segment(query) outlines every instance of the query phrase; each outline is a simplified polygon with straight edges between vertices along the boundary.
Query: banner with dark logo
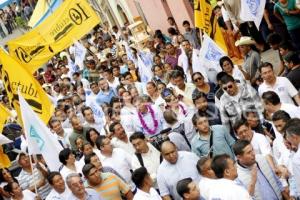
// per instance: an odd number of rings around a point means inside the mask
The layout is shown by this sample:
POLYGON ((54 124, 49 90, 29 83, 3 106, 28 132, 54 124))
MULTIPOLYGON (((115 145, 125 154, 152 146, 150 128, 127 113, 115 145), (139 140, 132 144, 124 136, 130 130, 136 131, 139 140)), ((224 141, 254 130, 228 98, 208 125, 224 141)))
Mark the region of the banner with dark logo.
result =
POLYGON ((35 28, 23 35, 15 39, 8 42, 9 51, 10 55, 25 67, 32 73, 38 69, 42 65, 52 58, 54 55, 68 47, 87 33, 101 21, 86 0, 65 0, 63 4, 50 16, 35 28))
POLYGON ((15 108, 18 114, 18 117, 21 118, 20 112, 20 108, 18 94, 18 89, 22 95, 23 95, 27 102, 31 107, 39 116, 47 124, 51 116, 54 108, 49 98, 37 80, 33 76, 30 72, 20 65, 17 61, 7 54, 4 50, 0 48, 0 62, 2 66, 1 70, 2 78, 11 106, 15 108))

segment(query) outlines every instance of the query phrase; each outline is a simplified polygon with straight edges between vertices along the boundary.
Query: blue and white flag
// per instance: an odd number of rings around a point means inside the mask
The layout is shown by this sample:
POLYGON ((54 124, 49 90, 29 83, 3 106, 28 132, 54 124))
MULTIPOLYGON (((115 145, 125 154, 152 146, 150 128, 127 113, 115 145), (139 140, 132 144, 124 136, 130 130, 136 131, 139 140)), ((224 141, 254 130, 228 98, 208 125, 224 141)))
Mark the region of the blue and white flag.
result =
POLYGON ((104 113, 100 105, 95 102, 97 101, 93 98, 91 98, 87 97, 86 100, 85 105, 90 107, 92 110, 95 117, 96 118, 102 120, 104 119, 104 113))
POLYGON ((62 149, 62 147, 59 143, 54 134, 48 129, 44 123, 31 108, 23 97, 19 93, 19 99, 21 114, 22 115, 23 127, 28 145, 28 152, 30 155, 35 154, 41 154, 46 162, 47 165, 51 171, 58 171, 61 164, 59 161, 59 153, 62 149))
POLYGON ((84 62, 87 51, 87 50, 81 43, 76 41, 74 44, 74 49, 75 65, 77 65, 81 71, 82 70, 84 69, 84 62))
POLYGON ((129 46, 127 42, 124 42, 125 49, 126 51, 127 59, 133 61, 135 61, 136 60, 132 52, 130 47, 129 46))
POLYGON ((266 3, 266 0, 241 0, 241 7, 240 18, 244 21, 254 21, 255 24, 258 29, 262 20, 266 3))
POLYGON ((141 81, 142 83, 146 83, 150 81, 152 81, 151 80, 153 76, 153 72, 151 71, 152 65, 152 61, 148 55, 144 52, 140 52, 138 55, 138 68, 140 76, 141 81))
POLYGON ((199 65, 201 69, 203 67, 206 71, 207 76, 209 81, 212 82, 217 83, 216 78, 217 73, 221 72, 222 70, 219 64, 219 59, 224 56, 226 56, 225 52, 207 35, 205 33, 202 46, 199 53, 199 58, 200 60, 199 65))

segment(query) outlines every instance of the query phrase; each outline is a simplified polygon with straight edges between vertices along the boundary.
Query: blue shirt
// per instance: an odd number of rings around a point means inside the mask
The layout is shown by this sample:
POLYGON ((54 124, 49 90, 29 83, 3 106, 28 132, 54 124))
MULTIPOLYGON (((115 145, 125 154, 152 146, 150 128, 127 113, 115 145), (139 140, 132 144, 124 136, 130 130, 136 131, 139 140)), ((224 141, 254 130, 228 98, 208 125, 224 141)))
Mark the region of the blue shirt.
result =
POLYGON ((104 103, 110 103, 110 102, 112 98, 112 97, 116 96, 116 94, 114 90, 110 87, 108 92, 105 92, 105 93, 102 91, 99 92, 96 97, 96 102, 100 105, 104 103))
POLYGON ((227 153, 233 160, 235 157, 231 146, 235 143, 235 141, 231 135, 229 133, 226 127, 222 125, 214 125, 210 127, 213 134, 212 147, 210 150, 210 138, 208 139, 202 137, 199 133, 193 138, 191 143, 192 151, 198 155, 199 157, 206 156, 210 153, 211 150, 212 150, 214 156, 217 155, 227 153))
MULTIPOLYGON (((263 174, 259 168, 258 167, 257 174, 257 180, 256 184, 258 184, 259 191, 261 195, 262 199, 263 200, 278 200, 277 196, 275 192, 270 184, 263 174)), ((283 189, 282 185, 280 181, 277 177, 272 171, 274 177, 281 191, 283 190, 283 189)))

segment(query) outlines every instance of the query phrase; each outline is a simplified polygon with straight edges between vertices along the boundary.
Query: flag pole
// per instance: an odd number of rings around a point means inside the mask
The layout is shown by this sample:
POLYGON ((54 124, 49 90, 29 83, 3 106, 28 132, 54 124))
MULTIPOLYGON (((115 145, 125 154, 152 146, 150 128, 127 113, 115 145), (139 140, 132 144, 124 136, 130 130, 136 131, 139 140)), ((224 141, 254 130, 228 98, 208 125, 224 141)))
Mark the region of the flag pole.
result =
MULTIPOLYGON (((33 169, 33 164, 31 155, 29 155, 29 159, 32 172, 33 176, 34 175, 33 171, 34 167, 33 169)), ((34 186, 36 195, 38 195, 37 189, 37 185, 35 181, 34 182, 34 186)), ((27 132, 28 131, 23 130, 26 132, 27 132)), ((26 133, 26 134, 27 134, 28 133, 26 133)))

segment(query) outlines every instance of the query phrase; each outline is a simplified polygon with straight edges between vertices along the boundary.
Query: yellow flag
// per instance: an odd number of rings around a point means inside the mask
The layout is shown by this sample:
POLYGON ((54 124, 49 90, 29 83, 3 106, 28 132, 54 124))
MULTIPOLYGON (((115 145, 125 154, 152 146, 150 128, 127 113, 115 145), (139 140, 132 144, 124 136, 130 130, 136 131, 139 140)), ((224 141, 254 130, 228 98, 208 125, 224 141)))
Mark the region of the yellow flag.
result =
POLYGON ((9 157, 3 152, 3 148, 4 147, 0 146, 0 168, 6 168, 10 167, 11 163, 9 157))
POLYGON ((2 79, 11 105, 15 108, 20 118, 20 110, 18 98, 18 88, 23 96, 31 107, 40 117, 47 124, 54 110, 54 108, 49 98, 33 75, 23 67, 15 60, 8 55, 4 50, 0 48, 0 61, 2 64, 2 70, 1 68, 2 75, 2 79))
POLYGON ((56 54, 69 46, 82 37, 100 22, 100 20, 93 9, 89 5, 87 0, 65 0, 58 9, 53 12, 53 14, 32 30, 20 37, 10 41, 7 43, 10 51, 10 55, 18 61, 24 67, 32 73, 49 60, 56 54))
POLYGON ((4 126, 7 120, 11 115, 10 111, 2 104, 0 102, 0 133, 2 133, 3 129, 4 126))
POLYGON ((195 26, 201 29, 208 35, 226 52, 227 52, 227 48, 222 34, 219 26, 216 19, 213 14, 213 10, 211 4, 209 0, 194 0, 194 10, 195 22, 195 26))

